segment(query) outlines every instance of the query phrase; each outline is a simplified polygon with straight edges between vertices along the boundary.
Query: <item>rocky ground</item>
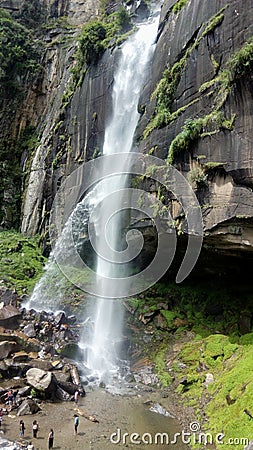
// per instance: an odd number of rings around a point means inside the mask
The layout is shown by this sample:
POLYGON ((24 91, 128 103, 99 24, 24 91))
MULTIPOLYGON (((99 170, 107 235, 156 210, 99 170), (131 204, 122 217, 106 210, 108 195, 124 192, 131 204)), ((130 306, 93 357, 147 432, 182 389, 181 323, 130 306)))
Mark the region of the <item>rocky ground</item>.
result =
MULTIPOLYGON (((189 427, 189 412, 179 405, 173 393, 150 387, 158 382, 147 360, 141 358, 135 362, 132 375, 120 385, 115 385, 108 390, 108 387, 95 387, 86 379, 84 387, 80 380, 78 366, 74 360, 78 360, 78 326, 75 316, 68 316, 62 312, 57 314, 21 309, 16 294, 3 287, 1 293, 2 304, 0 310, 0 373, 2 379, 0 385, 0 405, 4 410, 0 444, 0 448, 7 449, 25 448, 32 437, 32 422, 36 417, 40 427, 38 438, 33 441, 36 450, 47 448, 47 437, 51 426, 55 432, 55 449, 71 450, 88 448, 95 450, 118 448, 135 448, 137 444, 132 444, 129 436, 123 437, 123 433, 137 433, 141 436, 145 433, 149 433, 153 440, 156 433, 166 433, 171 441, 175 432, 184 427, 189 427), (78 435, 74 436, 74 413, 79 413, 80 421, 78 435), (24 439, 19 439, 19 422, 22 418, 26 427, 24 439), (7 391, 13 390, 15 401, 11 406, 7 402, 7 391), (80 392, 78 407, 74 403, 73 396, 78 388, 80 392), (8 447, 5 439, 16 441, 16 446, 8 447), (113 433, 117 433, 114 437, 114 442, 109 438, 113 433)), ((167 444, 158 442, 146 444, 150 449, 168 448, 167 444)), ((182 443, 171 447, 180 450, 184 448, 182 443)))

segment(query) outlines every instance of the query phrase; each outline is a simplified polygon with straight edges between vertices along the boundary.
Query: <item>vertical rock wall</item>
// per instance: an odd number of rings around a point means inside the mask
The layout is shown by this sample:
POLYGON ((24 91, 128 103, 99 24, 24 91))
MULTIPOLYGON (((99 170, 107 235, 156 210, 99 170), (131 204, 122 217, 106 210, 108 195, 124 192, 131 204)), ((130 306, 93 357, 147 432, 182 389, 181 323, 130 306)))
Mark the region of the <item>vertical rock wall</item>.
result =
POLYGON ((202 206, 206 237, 214 236, 214 244, 221 248, 230 245, 238 250, 252 251, 253 246, 252 222, 253 212, 253 179, 252 142, 253 120, 253 90, 252 85, 253 71, 253 45, 246 47, 253 34, 253 5, 251 1, 232 0, 225 2, 221 0, 210 1, 188 0, 179 12, 175 10, 176 1, 166 0, 163 5, 159 37, 151 70, 152 76, 140 100, 140 110, 143 112, 136 135, 139 151, 148 152, 152 149, 153 155, 169 160, 191 181, 202 206), (166 120, 160 120, 159 125, 149 127, 159 110, 158 96, 152 95, 167 68, 170 76, 165 93, 173 91, 166 111, 166 120), (183 129, 188 120, 193 131, 186 136, 183 129), (173 139, 182 140, 177 146, 172 158, 173 139), (202 119, 201 131, 195 130, 202 119))

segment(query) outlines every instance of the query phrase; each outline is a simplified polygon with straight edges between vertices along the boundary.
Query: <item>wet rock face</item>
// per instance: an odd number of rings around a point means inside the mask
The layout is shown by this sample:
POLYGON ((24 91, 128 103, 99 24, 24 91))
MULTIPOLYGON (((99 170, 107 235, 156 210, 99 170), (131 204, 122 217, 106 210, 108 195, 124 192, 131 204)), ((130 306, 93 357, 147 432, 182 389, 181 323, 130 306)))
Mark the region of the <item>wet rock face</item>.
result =
POLYGON ((203 129, 200 136, 192 140, 188 146, 175 154, 173 162, 187 177, 195 172, 203 170, 206 177, 205 186, 194 186, 199 201, 203 208, 204 225, 208 241, 218 248, 234 251, 237 245, 238 250, 248 252, 253 250, 253 237, 250 223, 245 220, 253 217, 252 187, 253 183, 252 170, 252 131, 253 127, 252 102, 253 97, 252 80, 252 67, 250 62, 242 78, 242 70, 237 79, 232 81, 228 88, 228 95, 217 97, 217 85, 222 92, 222 83, 219 85, 219 77, 228 67, 228 62, 232 57, 236 62, 238 52, 253 33, 252 23, 253 9, 252 3, 246 0, 243 4, 238 0, 232 0, 223 11, 224 2, 218 0, 214 2, 191 0, 177 13, 173 12, 174 1, 168 0, 163 3, 158 41, 151 69, 151 76, 140 98, 140 110, 144 112, 139 122, 136 138, 140 143, 137 149, 144 153, 154 148, 154 155, 163 158, 167 157, 171 143, 182 130, 186 120, 204 118, 218 110, 228 119, 233 118, 233 123, 226 128, 225 123, 220 128, 214 117, 203 129), (175 68, 178 62, 183 62, 183 68, 174 86, 174 91, 168 108, 175 118, 155 129, 144 139, 143 132, 156 112, 157 102, 151 97, 166 68, 175 68), (209 89, 203 88, 203 84, 208 82, 212 83, 209 89), (186 54, 185 64, 182 60, 186 54), (217 84, 211 82, 215 79, 217 84))
POLYGON ((74 91, 67 105, 63 108, 63 97, 71 78, 71 70, 75 65, 74 54, 77 48, 64 49, 60 46, 47 52, 45 59, 45 65, 47 72, 43 80, 44 110, 43 109, 44 118, 43 122, 45 126, 41 139, 41 144, 37 149, 32 162, 22 216, 22 232, 33 234, 39 231, 44 216, 45 221, 43 227, 48 223, 47 213, 51 210, 53 199, 58 188, 68 174, 85 161, 92 158, 101 151, 104 133, 105 121, 110 115, 111 103, 111 93, 113 78, 113 68, 117 55, 117 51, 112 55, 107 51, 98 64, 89 68, 80 87, 74 91), (49 91, 53 97, 49 96, 49 91))
MULTIPOLYGON (((58 18, 66 15, 72 24, 79 25, 83 23, 92 18, 95 18, 98 14, 99 6, 99 2, 96 0, 86 0, 85 2, 82 0, 40 0, 39 2, 45 12, 46 10, 48 17, 58 18)), ((19 11, 23 4, 24 4, 24 0, 0 0, 0 7, 7 9, 10 13, 19 11)))

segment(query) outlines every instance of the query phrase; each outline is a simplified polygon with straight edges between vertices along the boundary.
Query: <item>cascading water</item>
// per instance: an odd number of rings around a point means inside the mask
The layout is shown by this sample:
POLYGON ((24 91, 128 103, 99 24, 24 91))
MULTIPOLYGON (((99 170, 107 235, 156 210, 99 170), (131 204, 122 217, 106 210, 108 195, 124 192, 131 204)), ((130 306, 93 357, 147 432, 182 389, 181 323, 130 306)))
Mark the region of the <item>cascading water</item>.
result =
MULTIPOLYGON (((33 307, 38 310, 57 310, 62 303, 68 281, 63 277, 55 262, 75 260, 73 254, 80 245, 79 234, 87 234, 88 223, 94 209, 100 213, 93 215, 93 227, 95 231, 95 245, 97 255, 104 255, 105 238, 114 253, 122 251, 122 233, 125 228, 126 212, 121 211, 122 198, 120 192, 126 185, 128 177, 124 174, 126 167, 117 167, 117 172, 122 174, 109 178, 103 178, 103 173, 106 173, 106 167, 102 167, 101 180, 83 200, 79 202, 67 221, 50 257, 44 275, 36 286, 28 304, 23 306, 33 307), (104 221, 103 200, 113 192, 117 192, 117 199, 113 209, 120 212, 114 215, 109 224, 104 221), (75 235, 75 249, 73 249, 71 236, 75 235), (101 204, 101 208, 95 207, 101 204)), ((138 30, 121 46, 121 54, 114 78, 114 82, 112 98, 112 113, 111 118, 106 128, 103 150, 103 155, 111 155, 122 152, 127 153, 131 151, 134 134, 139 116, 137 109, 140 93, 146 78, 148 66, 152 56, 159 18, 159 12, 157 11, 144 23, 139 25, 138 30)), ((91 319, 94 323, 91 336, 83 335, 79 346, 84 349, 84 365, 99 379, 106 379, 106 375, 113 373, 118 367, 118 346, 122 332, 123 314, 123 306, 121 301, 111 292, 110 298, 90 298, 90 310, 91 319)), ((103 276, 102 292, 109 292, 105 282, 107 278, 124 276, 127 283, 127 273, 124 265, 108 261, 101 256, 97 256, 96 270, 98 277, 103 276)))
MULTIPOLYGON (((121 55, 116 73, 114 77, 112 117, 105 131, 103 155, 110 155, 122 152, 126 153, 131 151, 135 131, 139 117, 137 108, 141 89, 145 80, 147 68, 153 52, 159 17, 155 15, 144 24, 140 25, 138 31, 125 42, 121 49, 121 55)), ((123 317, 123 308, 121 303, 118 299, 112 300, 102 298, 96 301, 96 312, 93 337, 88 353, 87 362, 88 367, 93 369, 100 378, 106 376, 106 372, 112 372, 116 365, 117 353, 112 345, 121 336, 123 317)), ((96 221, 98 225, 96 233, 97 239, 97 254, 103 255, 105 232, 106 231, 106 237, 112 249, 116 250, 120 249, 121 230, 124 226, 125 212, 115 214, 106 230, 106 225, 103 220, 103 206, 96 221)), ((120 210, 122 206, 122 198, 120 192, 125 186, 127 182, 127 177, 124 173, 126 167, 122 166, 117 169, 122 175, 109 180, 104 180, 101 184, 102 198, 113 192, 118 192, 114 206, 115 211, 120 210)), ((106 278, 110 278, 124 275, 127 284, 127 274, 121 264, 114 264, 99 256, 97 262, 97 274, 106 278)), ((103 290, 107 292, 106 285, 103 290)))

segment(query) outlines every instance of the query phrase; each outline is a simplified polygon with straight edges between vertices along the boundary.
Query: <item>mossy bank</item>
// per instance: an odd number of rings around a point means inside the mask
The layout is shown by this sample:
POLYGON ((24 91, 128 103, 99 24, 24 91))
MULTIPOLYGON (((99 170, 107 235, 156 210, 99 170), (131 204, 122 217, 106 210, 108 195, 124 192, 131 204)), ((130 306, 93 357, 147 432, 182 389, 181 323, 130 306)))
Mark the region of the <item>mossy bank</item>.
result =
POLYGON ((253 379, 252 375, 253 332, 242 334, 242 323, 249 312, 251 301, 250 295, 244 297, 244 310, 240 314, 236 308, 236 297, 233 293, 233 288, 229 289, 218 285, 210 290, 210 285, 199 283, 198 287, 189 283, 181 287, 168 283, 156 285, 140 297, 129 301, 136 320, 140 320, 145 324, 144 331, 148 336, 141 345, 144 354, 148 357, 159 380, 158 385, 173 395, 177 395, 182 407, 192 407, 201 432, 208 433, 206 445, 199 443, 197 438, 192 437, 191 447, 195 449, 208 448, 229 448, 231 442, 236 443, 236 448, 243 449, 253 438, 252 418, 253 414, 253 379), (223 436, 220 443, 215 441, 215 435, 223 436))

